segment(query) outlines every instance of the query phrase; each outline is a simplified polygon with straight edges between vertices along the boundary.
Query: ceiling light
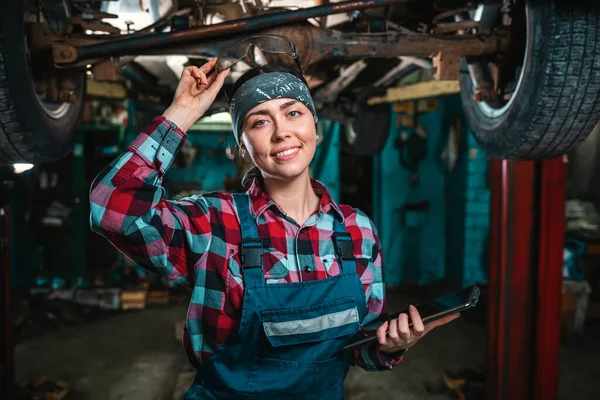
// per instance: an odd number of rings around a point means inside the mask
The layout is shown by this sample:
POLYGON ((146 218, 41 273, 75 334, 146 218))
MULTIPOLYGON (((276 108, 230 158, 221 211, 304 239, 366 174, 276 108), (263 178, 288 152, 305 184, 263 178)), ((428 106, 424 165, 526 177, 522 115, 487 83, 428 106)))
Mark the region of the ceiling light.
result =
POLYGON ((14 165, 13 163, 14 173, 19 174, 28 170, 32 169, 34 165, 29 163, 15 163, 14 165))

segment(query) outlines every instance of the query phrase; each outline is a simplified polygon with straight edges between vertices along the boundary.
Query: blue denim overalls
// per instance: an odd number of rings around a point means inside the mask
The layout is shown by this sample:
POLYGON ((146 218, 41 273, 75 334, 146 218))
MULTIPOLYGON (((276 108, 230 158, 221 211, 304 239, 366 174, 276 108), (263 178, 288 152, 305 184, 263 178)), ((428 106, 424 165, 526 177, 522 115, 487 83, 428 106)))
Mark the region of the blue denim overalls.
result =
POLYGON ((248 194, 235 194, 234 199, 240 220, 242 233, 241 259, 245 288, 242 314, 238 333, 232 336, 218 348, 197 372, 195 381, 184 396, 184 400, 201 399, 268 399, 343 400, 343 383, 352 360, 352 352, 341 350, 350 338, 359 331, 366 313, 366 301, 364 289, 357 273, 351 238, 342 224, 335 219, 333 239, 340 261, 340 275, 313 281, 287 283, 265 284, 262 261, 262 242, 258 235, 256 225, 250 214, 248 194))

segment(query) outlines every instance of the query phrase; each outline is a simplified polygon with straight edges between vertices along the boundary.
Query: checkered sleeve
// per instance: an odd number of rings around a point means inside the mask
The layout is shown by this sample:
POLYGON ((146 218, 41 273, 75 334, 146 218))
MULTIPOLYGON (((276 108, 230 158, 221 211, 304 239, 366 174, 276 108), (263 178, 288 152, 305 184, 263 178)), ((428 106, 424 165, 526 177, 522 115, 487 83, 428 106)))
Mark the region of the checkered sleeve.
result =
POLYGON ((175 156, 185 140, 185 134, 172 122, 163 117, 156 117, 152 122, 130 145, 128 151, 113 161, 95 178, 90 190, 90 202, 91 208, 90 221, 92 230, 104 236, 116 247, 135 262, 153 272, 184 285, 193 285, 193 276, 192 267, 210 245, 211 229, 208 206, 203 197, 195 197, 176 202, 166 200, 161 184, 164 173, 172 163, 175 156))
MULTIPOLYGON (((385 288, 383 272, 383 257, 379 237, 375 226, 368 216, 359 210, 356 210, 356 228, 360 231, 362 245, 361 254, 370 256, 366 271, 362 274, 372 276, 372 281, 365 289, 367 297, 367 313, 363 322, 362 334, 366 336, 375 336, 378 327, 389 318, 385 298, 385 288)), ((380 344, 373 343, 354 350, 354 364, 367 371, 378 371, 391 369, 402 361, 405 351, 401 351, 394 354, 386 354, 380 351, 380 344)))

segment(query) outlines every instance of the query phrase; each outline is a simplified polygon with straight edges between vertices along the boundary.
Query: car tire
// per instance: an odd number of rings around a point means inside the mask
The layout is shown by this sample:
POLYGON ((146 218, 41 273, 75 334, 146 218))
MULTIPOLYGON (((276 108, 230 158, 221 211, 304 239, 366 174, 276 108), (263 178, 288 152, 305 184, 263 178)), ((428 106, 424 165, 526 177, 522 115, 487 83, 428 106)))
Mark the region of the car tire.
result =
POLYGON ((510 101, 501 108, 494 108, 484 101, 478 103, 474 99, 474 85, 465 60, 460 75, 461 94, 465 112, 475 137, 481 146, 490 156, 507 159, 524 160, 538 160, 552 158, 565 154, 582 142, 592 130, 600 118, 600 4, 581 0, 560 1, 525 0, 526 38, 525 57, 516 89, 510 101))
POLYGON ((37 94, 31 70, 25 31, 24 14, 24 1, 12 0, 0 2, 0 164, 8 164, 20 162, 37 163, 59 159, 70 151, 75 130, 80 118, 85 90, 85 71, 76 70, 68 71, 69 78, 74 85, 74 101, 67 103, 44 103, 37 94))

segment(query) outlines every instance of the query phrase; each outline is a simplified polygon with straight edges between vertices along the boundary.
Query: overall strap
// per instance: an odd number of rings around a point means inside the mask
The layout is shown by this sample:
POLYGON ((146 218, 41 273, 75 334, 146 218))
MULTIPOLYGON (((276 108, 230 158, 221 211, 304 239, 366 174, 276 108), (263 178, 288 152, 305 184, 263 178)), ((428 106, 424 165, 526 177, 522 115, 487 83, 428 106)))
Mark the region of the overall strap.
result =
POLYGON ((340 260, 341 272, 348 273, 356 273, 356 260, 354 254, 353 243, 350 235, 346 229, 345 224, 340 223, 338 219, 334 217, 334 226, 333 241, 338 259, 340 260))
POLYGON ((256 224, 250 213, 250 206, 249 195, 242 193, 233 194, 234 203, 237 210, 240 221, 242 242, 240 247, 241 257, 241 265, 246 287, 250 287, 264 285, 263 266, 263 251, 262 240, 259 238, 256 224))

